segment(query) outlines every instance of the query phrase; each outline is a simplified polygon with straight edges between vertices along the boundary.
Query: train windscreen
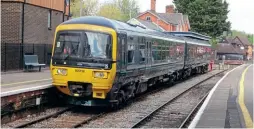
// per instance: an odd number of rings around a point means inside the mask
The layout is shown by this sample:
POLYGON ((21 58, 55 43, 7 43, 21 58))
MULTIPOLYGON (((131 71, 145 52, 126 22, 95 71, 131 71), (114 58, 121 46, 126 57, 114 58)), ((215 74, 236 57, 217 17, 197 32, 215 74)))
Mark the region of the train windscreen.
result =
POLYGON ((112 50, 111 36, 108 34, 100 33, 96 32, 76 31, 64 31, 58 33, 57 36, 55 45, 54 54, 53 58, 54 60, 53 64, 58 65, 56 64, 67 65, 72 65, 90 67, 95 67, 104 68, 106 64, 96 63, 101 61, 102 62, 108 59, 111 59, 111 48, 112 50))

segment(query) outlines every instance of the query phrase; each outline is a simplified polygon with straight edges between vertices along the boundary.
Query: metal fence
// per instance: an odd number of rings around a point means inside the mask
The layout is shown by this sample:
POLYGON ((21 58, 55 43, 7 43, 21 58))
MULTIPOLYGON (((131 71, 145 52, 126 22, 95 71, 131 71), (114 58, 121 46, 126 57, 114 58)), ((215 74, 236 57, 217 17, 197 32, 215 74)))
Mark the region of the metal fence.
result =
POLYGON ((49 66, 51 57, 52 49, 52 44, 39 44, 27 43, 23 44, 17 43, 1 43, 1 69, 2 71, 15 70, 22 70, 24 66, 24 56, 22 55, 37 55, 39 63, 43 63, 49 66))

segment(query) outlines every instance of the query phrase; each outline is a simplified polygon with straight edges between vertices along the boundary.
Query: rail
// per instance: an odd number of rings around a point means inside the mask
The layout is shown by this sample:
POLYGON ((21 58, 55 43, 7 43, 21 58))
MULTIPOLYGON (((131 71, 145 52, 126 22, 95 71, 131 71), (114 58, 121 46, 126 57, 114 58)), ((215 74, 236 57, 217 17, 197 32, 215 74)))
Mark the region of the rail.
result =
POLYGON ((148 114, 140 120, 134 124, 131 128, 137 128, 141 126, 144 122, 150 118, 157 112, 170 103, 171 103, 177 99, 181 96, 195 87, 208 80, 214 77, 215 76, 220 74, 226 71, 227 70, 224 70, 207 78, 197 83, 191 87, 187 89, 186 90, 179 94, 175 97, 169 100, 154 110, 148 114))

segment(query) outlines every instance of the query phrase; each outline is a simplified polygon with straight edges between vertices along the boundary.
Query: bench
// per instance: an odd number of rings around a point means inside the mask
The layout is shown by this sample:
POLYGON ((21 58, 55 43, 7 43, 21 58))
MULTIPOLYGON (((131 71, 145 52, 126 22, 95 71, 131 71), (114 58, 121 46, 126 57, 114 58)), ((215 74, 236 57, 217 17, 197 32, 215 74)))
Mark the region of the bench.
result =
POLYGON ((38 56, 36 55, 24 55, 24 66, 26 71, 28 71, 28 69, 32 67, 32 68, 35 67, 39 67, 39 71, 41 71, 41 67, 46 65, 44 64, 39 64, 38 60, 38 56))

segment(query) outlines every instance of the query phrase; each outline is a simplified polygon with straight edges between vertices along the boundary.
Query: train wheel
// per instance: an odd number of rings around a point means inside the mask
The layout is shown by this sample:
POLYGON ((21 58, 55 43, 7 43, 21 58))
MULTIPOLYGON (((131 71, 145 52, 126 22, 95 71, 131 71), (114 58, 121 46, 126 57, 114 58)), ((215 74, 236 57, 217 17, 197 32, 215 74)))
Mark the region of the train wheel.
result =
POLYGON ((201 68, 201 74, 204 74, 205 72, 205 67, 203 65, 201 68))
POLYGON ((123 107, 124 103, 125 103, 125 99, 124 92, 123 90, 120 90, 117 95, 116 98, 118 101, 118 103, 112 105, 113 110, 117 110, 123 107))

